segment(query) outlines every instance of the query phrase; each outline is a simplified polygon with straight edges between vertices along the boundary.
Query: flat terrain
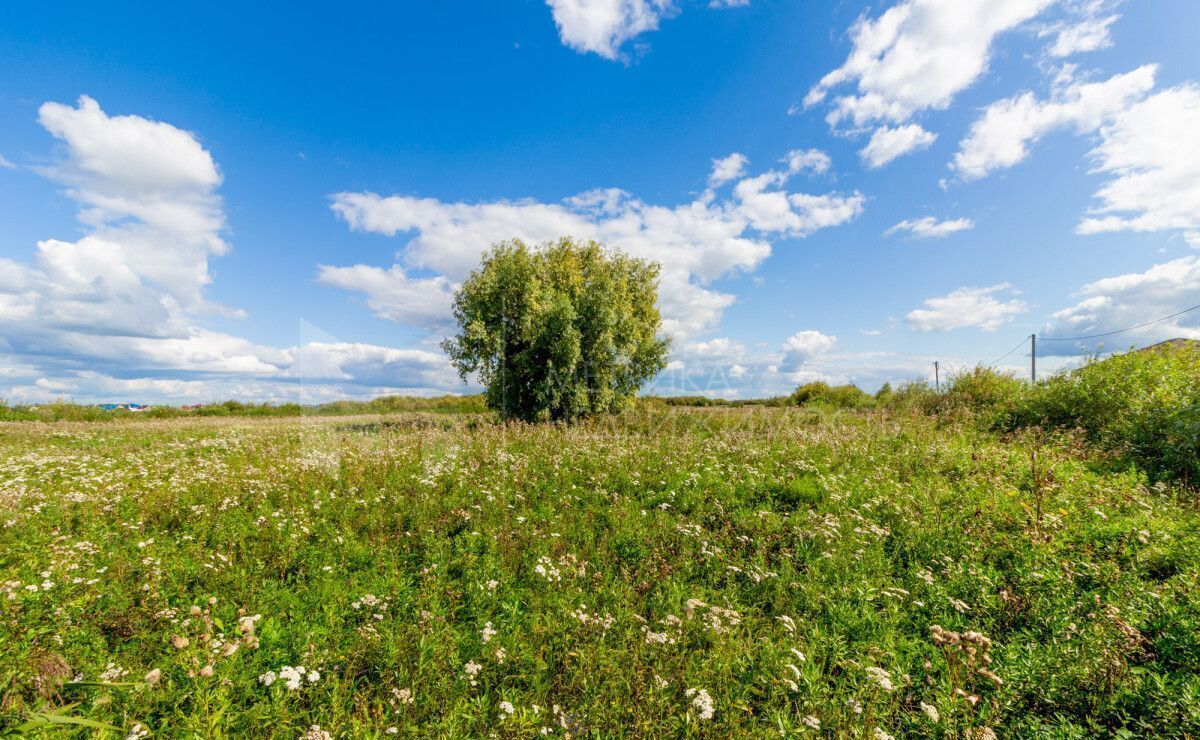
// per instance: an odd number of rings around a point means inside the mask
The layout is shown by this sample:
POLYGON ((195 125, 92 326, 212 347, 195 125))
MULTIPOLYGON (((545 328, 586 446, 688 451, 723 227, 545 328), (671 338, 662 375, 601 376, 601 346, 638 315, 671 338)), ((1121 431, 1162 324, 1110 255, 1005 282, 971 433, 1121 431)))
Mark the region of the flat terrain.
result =
POLYGON ((111 725, 105 736, 428 737, 914 736, 983 737, 1196 736, 1200 731, 1200 526, 1193 493, 1099 467, 1067 439, 1003 438, 922 416, 832 413, 790 408, 681 409, 639 411, 570 428, 501 426, 482 414, 409 414, 344 418, 196 419, 0 424, 0 730, 72 719, 111 725))

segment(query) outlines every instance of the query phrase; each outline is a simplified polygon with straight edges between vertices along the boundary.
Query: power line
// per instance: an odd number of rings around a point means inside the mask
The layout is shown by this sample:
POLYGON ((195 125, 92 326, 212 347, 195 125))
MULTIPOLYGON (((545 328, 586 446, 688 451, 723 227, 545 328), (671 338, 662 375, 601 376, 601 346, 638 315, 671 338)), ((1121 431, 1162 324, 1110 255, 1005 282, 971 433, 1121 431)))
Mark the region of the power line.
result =
POLYGON ((1025 345, 1029 338, 1025 338, 1018 344, 999 358, 988 363, 985 363, 985 366, 993 366, 1000 362, 1025 345))
POLYGON ((1043 341, 1077 341, 1093 339, 1111 336, 1158 323, 1187 313, 1200 308, 1200 304, 1191 307, 1170 315, 1123 329, 1114 331, 1078 337, 1056 338, 1038 337, 1043 341))

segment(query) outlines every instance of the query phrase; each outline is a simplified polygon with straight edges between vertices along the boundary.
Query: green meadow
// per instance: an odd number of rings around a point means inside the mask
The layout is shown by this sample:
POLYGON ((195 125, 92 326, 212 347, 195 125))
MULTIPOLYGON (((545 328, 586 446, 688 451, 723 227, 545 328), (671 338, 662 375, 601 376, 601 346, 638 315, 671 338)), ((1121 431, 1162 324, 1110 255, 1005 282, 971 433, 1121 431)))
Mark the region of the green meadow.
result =
POLYGON ((1101 448, 1087 429, 1013 423, 1022 413, 1004 393, 989 393, 986 412, 954 413, 885 403, 884 397, 854 411, 819 405, 689 407, 645 400, 621 415, 566 425, 505 423, 472 407, 350 415, 121 417, 100 421, 17 421, 0 425, 0 733, 88 737, 946 737, 1193 737, 1200 734, 1200 515, 1188 484, 1101 448))

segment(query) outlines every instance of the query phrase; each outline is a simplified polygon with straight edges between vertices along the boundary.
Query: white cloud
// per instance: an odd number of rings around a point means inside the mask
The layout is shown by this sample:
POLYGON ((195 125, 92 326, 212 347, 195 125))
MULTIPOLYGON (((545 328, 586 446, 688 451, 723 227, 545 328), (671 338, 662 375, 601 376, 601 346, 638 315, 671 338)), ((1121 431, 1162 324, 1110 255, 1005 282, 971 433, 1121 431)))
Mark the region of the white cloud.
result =
POLYGON ((879 168, 903 155, 929 146, 937 139, 937 135, 926 130, 918 124, 910 124, 892 128, 885 126, 875 129, 867 145, 858 153, 870 168, 879 168))
POLYGON ((808 363, 828 353, 836 347, 838 342, 837 337, 824 334, 814 330, 806 330, 798 332, 787 339, 783 345, 783 357, 777 366, 780 372, 793 376, 803 372, 808 363))
POLYGON ((365 293, 368 306, 380 318, 432 329, 443 329, 449 324, 454 285, 443 276, 421 279, 409 278, 401 267, 396 266, 386 269, 365 265, 342 267, 320 265, 317 279, 319 283, 345 290, 365 293))
POLYGON ((748 163, 748 158, 739 153, 732 153, 726 157, 713 160, 713 167, 708 181, 710 186, 716 187, 741 177, 745 172, 745 168, 748 163))
POLYGON ((563 44, 580 52, 592 52, 611 60, 620 58, 622 48, 625 43, 643 33, 657 29, 660 20, 675 11, 671 0, 547 0, 563 44))
MULTIPOLYGON (((1147 271, 1105 278, 1086 285, 1079 292, 1081 299, 1077 304, 1054 313, 1051 321, 1042 333, 1044 338, 1086 336, 1121 330, 1173 314, 1200 302, 1200 257, 1188 256, 1150 267, 1147 271)), ((1073 354, 1096 349, 1100 345, 1116 348, 1148 344, 1172 338, 1200 339, 1200 311, 1194 311, 1168 320, 1112 336, 1077 342, 1061 342, 1047 341, 1039 346, 1039 352, 1073 354)))
POLYGON ((945 296, 927 299, 924 303, 925 308, 913 310, 906 317, 907 323, 914 329, 921 332, 942 331, 972 327, 988 332, 994 331, 1028 309, 1026 304, 1018 299, 998 300, 995 294, 1012 292, 1012 285, 1003 283, 987 287, 962 287, 945 296))
POLYGON ((787 176, 782 173, 770 171, 764 174, 740 180, 734 188, 734 194, 738 200, 737 212, 749 221, 750 226, 760 231, 805 236, 818 230, 850 221, 862 212, 865 200, 858 192, 850 195, 829 194, 816 196, 799 193, 788 193, 778 188, 787 176))
POLYGON ((17 165, 12 162, 2 155, 0 155, 0 169, 8 169, 13 170, 17 169, 17 165))
POLYGON ((787 164, 789 173, 794 174, 806 170, 819 174, 827 171, 831 165, 831 159, 826 153, 816 149, 792 150, 781 161, 787 164))
POLYGON ((852 30, 853 48, 843 65, 824 76, 805 98, 807 107, 819 103, 835 88, 851 82, 857 91, 834 99, 828 119, 832 126, 849 120, 856 128, 876 122, 904 123, 921 110, 947 108, 955 96, 975 82, 986 70, 994 37, 1031 19, 1052 4, 1055 0, 903 0, 875 19, 860 18, 852 30))
POLYGON ((971 219, 965 218, 939 221, 931 216, 915 219, 907 219, 898 223, 886 231, 884 235, 890 235, 902 232, 906 232, 915 238, 942 238, 958 232, 973 229, 975 224, 971 219))
POLYGON ((689 361, 710 364, 726 364, 732 361, 742 359, 746 353, 746 348, 742 342, 726 337, 717 337, 706 341, 687 342, 676 348, 675 355, 689 361))
POLYGON ((1111 122, 1100 129, 1100 143, 1089 155, 1095 163, 1094 171, 1109 175, 1110 179, 1096 194, 1102 203, 1076 227, 1079 234, 1122 231, 1150 232, 1177 229, 1194 231, 1200 228, 1200 148, 1194 144, 1200 127, 1200 88, 1186 84, 1153 94, 1116 115, 1111 122))
POLYGON ((1073 68, 1067 66, 1060 75, 1049 100, 1039 100, 1028 91, 1011 98, 992 103, 972 125, 953 161, 952 168, 965 180, 980 178, 997 169, 1013 166, 1028 157, 1028 146, 1056 129, 1071 128, 1079 135, 1093 132, 1125 111, 1153 89, 1158 65, 1150 64, 1100 82, 1086 82, 1073 80, 1073 68))
POLYGON ((191 133, 137 116, 108 117, 93 98, 82 96, 75 107, 48 102, 39 109, 39 122, 66 146, 68 156, 54 166, 39 168, 42 173, 68 186, 67 194, 80 204, 79 219, 92 233, 75 244, 50 239, 39 244, 39 263, 61 280, 57 286, 90 303, 97 301, 97 291, 117 301, 141 285, 148 285, 187 310, 212 310, 200 294, 209 280, 207 257, 224 253, 229 249, 219 234, 225 223, 220 201, 214 191, 222 179, 212 158, 191 133))
POLYGON ((1118 14, 1110 13, 1111 8, 1118 3, 1105 0, 1084 0, 1070 4, 1071 18, 1049 25, 1039 30, 1039 37, 1054 36, 1054 41, 1046 52, 1052 57, 1063 58, 1077 54, 1105 49, 1112 46, 1111 27, 1119 18, 1118 14))
MULTIPOLYGON (((726 275, 754 270, 771 252, 771 237, 801 237, 851 220, 861 213, 865 199, 860 193, 811 195, 783 189, 796 169, 827 167, 827 158, 809 153, 787 159, 789 169, 743 178, 734 185, 732 197, 719 200, 710 190, 694 201, 673 207, 650 205, 619 189, 594 190, 552 204, 529 200, 458 204, 406 196, 382 196, 372 193, 342 193, 334 196, 332 208, 352 229, 392 235, 411 233, 400 254, 404 266, 429 270, 455 283, 477 267, 481 253, 498 241, 517 237, 533 245, 565 235, 600 241, 639 257, 657 261, 663 266, 660 302, 666 330, 680 338, 692 337, 714 327, 735 297, 709 288, 708 283, 726 275)), ((365 293, 379 282, 380 274, 368 268, 353 275, 365 293)))
POLYGON ((66 185, 66 194, 79 204, 79 218, 87 233, 75 243, 52 238, 39 242, 32 264, 5 261, 8 279, 0 281, 0 305, 7 307, 0 317, 10 338, 52 331, 149 337, 184 336, 192 313, 214 313, 236 316, 238 312, 208 301, 202 293, 209 282, 208 258, 228 250, 220 234, 225 220, 216 188, 222 179, 214 162, 192 134, 162 123, 135 116, 109 117, 92 98, 83 96, 76 107, 47 102, 39 110, 39 122, 64 145, 65 156, 54 164, 33 170, 66 185))
MULTIPOLYGON (((563 44, 581 53, 591 52, 610 60, 625 59, 624 48, 626 44, 640 35, 658 29, 660 21, 670 17, 678 11, 673 0, 546 0, 563 44)), ((748 6, 751 0, 710 0, 708 7, 714 9, 725 9, 748 6)))

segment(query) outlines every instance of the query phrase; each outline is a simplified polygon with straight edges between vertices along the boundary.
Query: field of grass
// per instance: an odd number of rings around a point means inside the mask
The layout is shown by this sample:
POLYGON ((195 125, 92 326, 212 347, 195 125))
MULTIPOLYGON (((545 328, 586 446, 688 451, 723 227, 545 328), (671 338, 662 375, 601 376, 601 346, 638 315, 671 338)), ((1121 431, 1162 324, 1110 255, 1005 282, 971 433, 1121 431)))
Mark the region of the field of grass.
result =
POLYGON ((779 408, 643 408, 622 416, 563 427, 500 426, 484 414, 415 413, 350 417, 126 419, 118 422, 0 423, 0 731, 123 737, 947 737, 1200 736, 1200 521, 1194 492, 1094 461, 1075 438, 1030 432, 1003 438, 973 425, 914 414, 779 408), (112 730, 59 724, 70 720, 108 725, 112 730))

